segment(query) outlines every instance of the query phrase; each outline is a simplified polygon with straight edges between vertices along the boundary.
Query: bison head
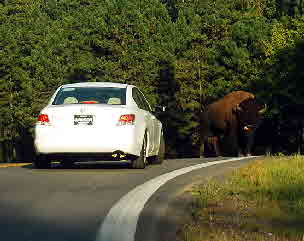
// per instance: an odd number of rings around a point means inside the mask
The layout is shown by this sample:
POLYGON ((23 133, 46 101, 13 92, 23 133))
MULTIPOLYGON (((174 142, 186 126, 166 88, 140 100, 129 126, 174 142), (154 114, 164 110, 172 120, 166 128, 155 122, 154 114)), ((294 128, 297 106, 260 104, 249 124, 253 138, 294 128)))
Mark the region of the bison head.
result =
POLYGON ((256 99, 246 99, 235 107, 234 109, 234 113, 236 114, 238 120, 240 131, 245 134, 249 134, 256 129, 260 122, 262 118, 262 114, 266 111, 267 107, 266 104, 262 104, 258 103, 256 99))

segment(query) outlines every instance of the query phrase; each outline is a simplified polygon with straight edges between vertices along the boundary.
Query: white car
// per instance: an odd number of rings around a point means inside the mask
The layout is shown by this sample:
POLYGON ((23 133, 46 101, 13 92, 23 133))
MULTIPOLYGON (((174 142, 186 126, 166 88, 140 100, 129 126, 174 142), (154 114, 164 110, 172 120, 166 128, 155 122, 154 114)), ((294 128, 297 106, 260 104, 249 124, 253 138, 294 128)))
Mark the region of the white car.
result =
POLYGON ((148 162, 161 164, 164 158, 165 146, 163 135, 162 124, 156 117, 144 95, 136 86, 118 83, 100 82, 87 82, 64 85, 58 88, 45 108, 40 113, 35 128, 35 136, 34 143, 37 155, 34 163, 37 168, 47 168, 53 160, 60 161, 65 164, 81 161, 89 161, 93 159, 104 160, 127 160, 131 162, 133 168, 145 168, 148 162))

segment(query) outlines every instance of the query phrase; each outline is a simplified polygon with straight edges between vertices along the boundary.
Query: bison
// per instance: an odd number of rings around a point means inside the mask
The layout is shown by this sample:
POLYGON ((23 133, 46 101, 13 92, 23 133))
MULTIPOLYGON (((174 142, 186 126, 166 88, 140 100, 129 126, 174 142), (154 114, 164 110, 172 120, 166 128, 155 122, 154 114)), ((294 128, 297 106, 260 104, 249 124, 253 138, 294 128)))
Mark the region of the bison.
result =
POLYGON ((266 106, 259 103, 253 94, 245 91, 233 91, 219 100, 207 106, 205 110, 201 112, 200 125, 201 144, 204 156, 210 156, 209 149, 213 149, 215 157, 223 154, 223 149, 226 155, 238 156, 243 154, 247 156, 251 155, 251 150, 254 138, 254 133, 262 118, 262 113, 266 111, 266 106))

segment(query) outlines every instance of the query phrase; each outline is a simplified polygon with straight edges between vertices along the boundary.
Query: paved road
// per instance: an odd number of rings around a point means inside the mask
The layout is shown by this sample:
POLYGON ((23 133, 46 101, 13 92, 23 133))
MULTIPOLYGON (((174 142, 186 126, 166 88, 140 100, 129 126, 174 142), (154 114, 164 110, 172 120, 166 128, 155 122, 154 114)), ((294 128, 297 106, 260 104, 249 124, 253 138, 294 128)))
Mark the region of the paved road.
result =
MULTIPOLYGON (((70 169, 63 169, 56 163, 51 169, 41 170, 32 169, 31 165, 22 167, 0 168, 0 234, 1 240, 20 241, 95 241, 97 233, 110 210, 122 197, 135 188, 158 176, 183 168, 207 162, 212 162, 220 159, 174 159, 165 161, 163 165, 150 166, 143 170, 135 170, 129 169, 127 163, 85 163, 77 165, 70 169)), ((163 240, 163 235, 171 236, 170 231, 176 221, 167 216, 168 203, 172 203, 185 187, 192 183, 201 181, 210 176, 217 176, 246 163, 251 159, 246 159, 202 168, 177 177, 169 181, 155 192, 146 204, 139 218, 135 239, 137 241, 163 240)))

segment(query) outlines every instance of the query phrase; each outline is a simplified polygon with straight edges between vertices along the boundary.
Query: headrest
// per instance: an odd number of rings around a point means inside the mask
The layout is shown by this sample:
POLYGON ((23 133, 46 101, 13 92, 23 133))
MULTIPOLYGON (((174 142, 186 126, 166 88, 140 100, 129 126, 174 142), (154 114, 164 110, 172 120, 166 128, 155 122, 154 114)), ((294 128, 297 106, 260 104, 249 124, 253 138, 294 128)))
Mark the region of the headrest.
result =
POLYGON ((121 102, 120 98, 111 97, 110 99, 109 97, 107 104, 116 105, 120 105, 121 103, 121 102))
POLYGON ((64 99, 64 104, 74 104, 78 103, 78 100, 74 97, 68 97, 64 99))

